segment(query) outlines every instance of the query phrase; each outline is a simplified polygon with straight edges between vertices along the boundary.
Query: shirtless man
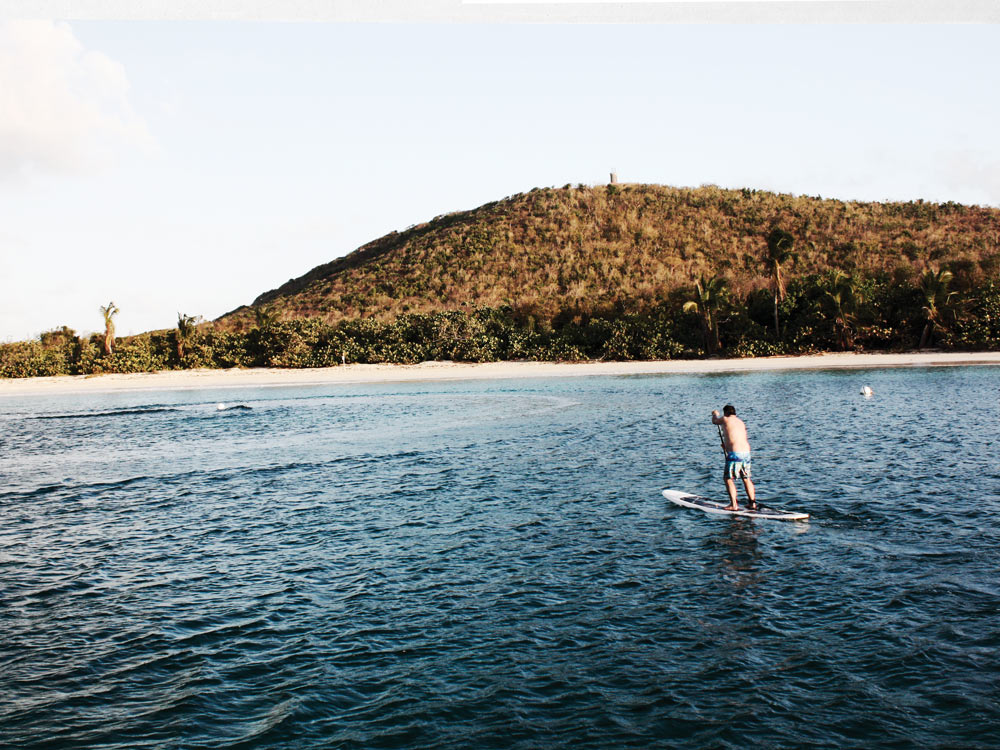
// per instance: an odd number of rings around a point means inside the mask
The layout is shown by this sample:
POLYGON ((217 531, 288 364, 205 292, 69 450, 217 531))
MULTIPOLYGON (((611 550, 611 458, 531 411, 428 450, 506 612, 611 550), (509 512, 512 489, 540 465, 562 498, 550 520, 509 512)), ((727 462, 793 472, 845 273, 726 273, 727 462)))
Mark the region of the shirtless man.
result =
POLYGON ((748 498, 748 508, 756 511, 755 488, 751 478, 751 456, 745 423, 737 417, 735 408, 731 405, 725 405, 721 418, 717 410, 712 410, 712 423, 721 426, 726 457, 724 479, 730 503, 726 510, 738 510, 737 493, 735 478, 741 478, 748 498))

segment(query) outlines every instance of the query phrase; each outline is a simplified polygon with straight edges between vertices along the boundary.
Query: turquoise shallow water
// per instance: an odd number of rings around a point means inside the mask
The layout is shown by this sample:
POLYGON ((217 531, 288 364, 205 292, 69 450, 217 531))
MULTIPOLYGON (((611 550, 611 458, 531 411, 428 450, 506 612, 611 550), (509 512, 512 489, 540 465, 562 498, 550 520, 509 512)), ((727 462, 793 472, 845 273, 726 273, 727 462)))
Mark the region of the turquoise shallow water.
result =
POLYGON ((994 748, 1000 745, 1000 461, 997 456, 1000 368, 980 367, 702 376, 635 377, 132 393, 81 397, 0 399, 0 748, 328 748, 887 747, 994 748), (731 400, 750 427, 758 491, 768 503, 811 512, 809 524, 718 518, 670 506, 659 493, 665 487, 721 495, 721 451, 708 412, 731 400), (865 383, 876 390, 871 401, 858 395, 865 383))

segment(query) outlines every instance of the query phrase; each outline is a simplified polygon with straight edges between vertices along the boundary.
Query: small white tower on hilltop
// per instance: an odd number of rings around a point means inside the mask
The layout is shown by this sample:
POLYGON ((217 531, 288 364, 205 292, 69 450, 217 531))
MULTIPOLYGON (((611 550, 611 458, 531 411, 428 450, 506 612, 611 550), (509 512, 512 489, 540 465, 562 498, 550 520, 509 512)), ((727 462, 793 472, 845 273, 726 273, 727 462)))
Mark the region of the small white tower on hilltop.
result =
POLYGON ((612 171, 610 173, 610 184, 617 184, 618 180, 617 177, 617 173, 615 168, 612 168, 612 171))

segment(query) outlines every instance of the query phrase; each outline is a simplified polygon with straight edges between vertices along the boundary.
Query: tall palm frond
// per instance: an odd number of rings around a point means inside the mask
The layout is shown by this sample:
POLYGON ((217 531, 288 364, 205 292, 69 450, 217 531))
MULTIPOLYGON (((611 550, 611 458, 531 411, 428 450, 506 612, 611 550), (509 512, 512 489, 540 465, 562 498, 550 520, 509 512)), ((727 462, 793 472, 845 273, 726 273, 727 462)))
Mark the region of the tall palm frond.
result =
POLYGON ((795 258, 794 247, 794 237, 786 231, 778 227, 773 227, 767 238, 767 247, 765 258, 774 283, 774 308, 775 336, 780 337, 778 310, 779 301, 784 301, 786 295, 785 286, 781 271, 781 265, 795 258))
POLYGON ((258 329, 273 326, 278 320, 278 314, 273 305, 263 304, 253 308, 258 329))
POLYGON ((842 271, 836 270, 830 274, 828 281, 828 288, 825 293, 825 297, 828 302, 832 316, 834 331, 839 344, 844 351, 853 347, 854 327, 858 306, 864 301, 854 279, 842 271))
POLYGON ((948 313, 953 312, 952 305, 956 292, 949 291, 948 287, 953 279, 953 273, 945 269, 937 270, 930 268, 925 270, 920 280, 920 287, 924 297, 925 304, 922 308, 926 321, 918 348, 922 349, 930 342, 934 329, 946 327, 945 318, 948 313))
POLYGON ((202 320, 201 316, 191 316, 178 312, 178 318, 176 334, 176 338, 178 359, 184 359, 185 348, 193 339, 197 331, 197 326, 202 320))
POLYGON ((718 312, 726 296, 726 280, 720 276, 707 279, 703 276, 695 281, 694 298, 683 305, 683 312, 698 312, 701 319, 707 354, 714 354, 719 348, 719 337, 718 312))
POLYGON ((105 328, 104 345, 105 355, 112 355, 115 338, 114 316, 118 314, 119 310, 112 300, 106 305, 99 308, 104 318, 105 328))

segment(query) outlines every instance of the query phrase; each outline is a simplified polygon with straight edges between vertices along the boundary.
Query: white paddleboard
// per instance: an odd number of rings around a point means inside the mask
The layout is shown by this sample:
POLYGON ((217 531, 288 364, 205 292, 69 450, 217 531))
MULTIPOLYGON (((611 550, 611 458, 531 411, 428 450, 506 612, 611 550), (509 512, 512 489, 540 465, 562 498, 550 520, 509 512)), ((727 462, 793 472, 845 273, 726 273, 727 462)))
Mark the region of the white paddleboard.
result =
POLYGON ((743 504, 738 511, 726 510, 728 504, 713 501, 707 498, 679 491, 665 489, 661 492, 666 499, 680 506, 701 510, 707 513, 732 516, 773 520, 794 520, 799 521, 808 519, 810 514, 764 507, 758 503, 757 510, 750 510, 743 504))

